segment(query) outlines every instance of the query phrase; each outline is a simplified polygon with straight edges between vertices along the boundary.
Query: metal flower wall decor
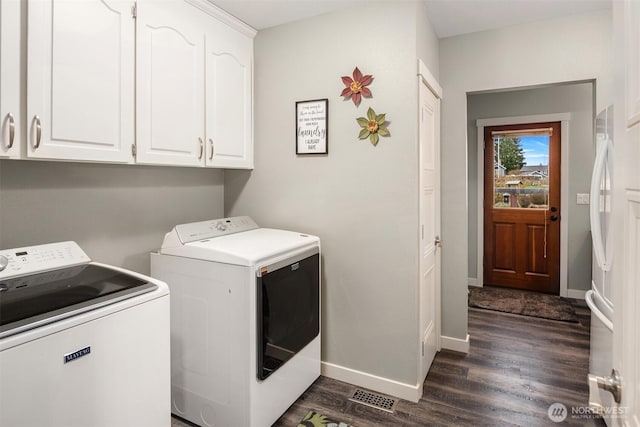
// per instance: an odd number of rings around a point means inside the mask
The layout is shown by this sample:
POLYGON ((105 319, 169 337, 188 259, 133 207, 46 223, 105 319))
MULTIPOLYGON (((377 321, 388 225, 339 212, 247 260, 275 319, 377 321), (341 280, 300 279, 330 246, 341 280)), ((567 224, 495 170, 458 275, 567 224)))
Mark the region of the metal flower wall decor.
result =
MULTIPOLYGON (((372 98, 372 93, 368 86, 373 82, 373 75, 364 75, 356 65, 351 76, 342 76, 341 79, 345 86, 341 94, 346 100, 351 99, 355 106, 359 106, 363 98, 372 98)), ((369 139, 373 146, 377 146, 380 136, 388 137, 390 134, 386 120, 386 114, 375 114, 377 113, 369 106, 366 117, 359 117, 355 119, 361 128, 358 137, 360 139, 369 139)))
POLYGON ((361 128, 359 135, 359 139, 364 139, 369 138, 371 143, 376 146, 379 141, 379 136, 390 136, 390 132, 385 124, 386 114, 378 114, 370 107, 367 112, 367 117, 360 117, 356 119, 361 128))
POLYGON ((373 80, 373 75, 363 75, 357 66, 356 66, 351 77, 347 76, 342 76, 341 78, 346 87, 343 90, 341 94, 345 99, 351 99, 356 106, 359 106, 362 97, 371 97, 372 95, 371 90, 367 87, 373 80))

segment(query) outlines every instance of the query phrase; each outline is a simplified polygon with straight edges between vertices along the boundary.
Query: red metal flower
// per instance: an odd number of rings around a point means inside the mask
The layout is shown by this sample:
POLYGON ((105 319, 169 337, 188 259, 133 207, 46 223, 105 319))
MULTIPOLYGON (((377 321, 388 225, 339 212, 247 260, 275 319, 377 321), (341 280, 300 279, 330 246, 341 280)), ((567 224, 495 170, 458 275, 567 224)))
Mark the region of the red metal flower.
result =
POLYGON ((362 75, 361 71, 356 67, 353 72, 353 78, 343 75, 342 80, 346 87, 341 93, 346 99, 351 98, 355 105, 359 106, 362 97, 371 97, 372 95, 370 89, 366 87, 373 81, 373 75, 362 75))

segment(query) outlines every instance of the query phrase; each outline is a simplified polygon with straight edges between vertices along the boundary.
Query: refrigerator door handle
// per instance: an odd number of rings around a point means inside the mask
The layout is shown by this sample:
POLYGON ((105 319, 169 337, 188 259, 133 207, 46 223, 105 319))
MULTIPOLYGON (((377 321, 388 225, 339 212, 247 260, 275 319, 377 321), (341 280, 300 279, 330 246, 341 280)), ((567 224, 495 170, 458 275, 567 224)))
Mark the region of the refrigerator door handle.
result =
POLYGON ((600 310, 597 306, 593 298, 594 292, 593 290, 588 290, 585 295, 585 300, 587 304, 590 309, 598 318, 605 326, 608 329, 613 333, 613 322, 606 317, 600 310))
POLYGON ((600 207, 601 185, 606 166, 612 167, 610 156, 608 155, 612 150, 612 144, 609 138, 598 147, 592 175, 590 194, 590 218, 594 253, 597 261, 600 267, 603 271, 610 271, 611 255, 610 253, 608 260, 605 248, 605 243, 603 240, 603 234, 600 217, 600 207))

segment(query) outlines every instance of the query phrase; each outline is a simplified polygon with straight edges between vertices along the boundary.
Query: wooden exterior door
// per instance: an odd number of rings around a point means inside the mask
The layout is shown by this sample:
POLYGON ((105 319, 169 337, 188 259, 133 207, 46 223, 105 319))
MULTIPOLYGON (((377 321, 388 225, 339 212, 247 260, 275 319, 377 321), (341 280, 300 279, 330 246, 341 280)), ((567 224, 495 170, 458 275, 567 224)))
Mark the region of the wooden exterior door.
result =
POLYGON ((484 202, 484 284, 524 289, 559 294, 560 246, 560 122, 485 127, 484 202), (529 151, 534 151, 539 157, 531 157, 535 162, 526 157, 529 151), (532 149, 524 149, 522 145, 526 142, 532 149))

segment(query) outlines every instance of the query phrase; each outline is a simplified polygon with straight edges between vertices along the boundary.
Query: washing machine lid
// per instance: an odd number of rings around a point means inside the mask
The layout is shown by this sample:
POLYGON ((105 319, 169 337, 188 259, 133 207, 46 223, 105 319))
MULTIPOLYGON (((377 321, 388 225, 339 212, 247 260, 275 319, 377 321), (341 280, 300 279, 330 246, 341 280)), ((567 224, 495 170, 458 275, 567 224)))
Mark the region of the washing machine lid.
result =
POLYGON ((164 254, 244 266, 254 266, 264 261, 280 257, 286 254, 303 251, 313 247, 319 247, 319 237, 297 232, 265 228, 258 228, 251 230, 194 241, 175 246, 163 246, 159 253, 164 254))
POLYGON ((120 271, 92 263, 86 263, 69 267, 56 269, 38 273, 18 276, 0 280, 0 338, 12 335, 69 317, 73 316, 154 290, 158 285, 120 271))

